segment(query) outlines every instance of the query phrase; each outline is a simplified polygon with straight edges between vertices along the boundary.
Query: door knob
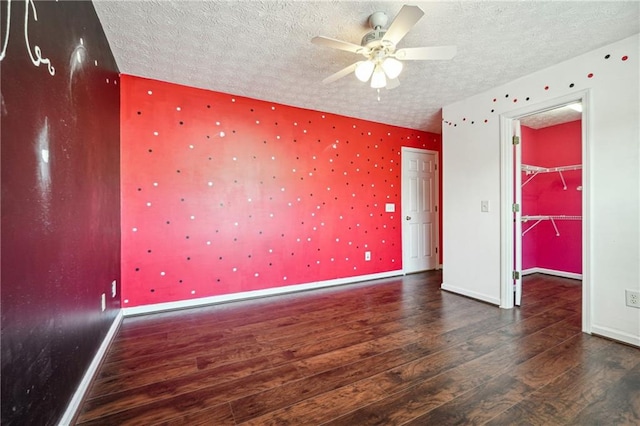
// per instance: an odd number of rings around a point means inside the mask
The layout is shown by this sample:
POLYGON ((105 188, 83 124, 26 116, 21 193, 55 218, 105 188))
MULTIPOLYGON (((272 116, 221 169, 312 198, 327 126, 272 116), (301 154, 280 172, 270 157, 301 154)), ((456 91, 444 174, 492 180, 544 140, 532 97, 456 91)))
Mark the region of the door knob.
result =
POLYGON ((411 217, 410 216, 406 216, 406 220, 411 220, 411 217))

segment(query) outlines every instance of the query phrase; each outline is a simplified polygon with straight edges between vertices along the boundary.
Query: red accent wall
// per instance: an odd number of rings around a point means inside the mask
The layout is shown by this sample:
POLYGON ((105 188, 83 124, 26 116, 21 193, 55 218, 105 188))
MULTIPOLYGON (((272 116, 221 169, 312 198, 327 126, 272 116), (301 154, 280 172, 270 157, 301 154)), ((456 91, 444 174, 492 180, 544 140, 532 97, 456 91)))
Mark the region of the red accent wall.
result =
POLYGON ((125 75, 121 77, 123 307, 128 307, 262 289, 391 271, 401 269, 401 145, 440 151, 440 135, 403 128, 125 75), (385 203, 395 203, 396 213, 385 213, 385 203), (372 251, 372 261, 364 262, 364 251, 372 251))
MULTIPOLYGON (((523 237, 523 270, 536 267, 580 274, 582 273, 582 221, 555 221, 560 235, 556 236, 552 223, 544 220, 523 237)), ((554 167, 581 164, 581 120, 535 130, 522 126, 522 163, 545 167, 554 167)), ((582 215, 582 193, 580 189, 582 185, 582 170, 563 172, 567 187, 566 191, 558 173, 539 174, 523 187, 522 193, 523 205, 523 215, 582 215)), ((533 223, 525 223, 522 230, 526 230, 533 223)), ((523 172, 523 182, 528 178, 523 172)))

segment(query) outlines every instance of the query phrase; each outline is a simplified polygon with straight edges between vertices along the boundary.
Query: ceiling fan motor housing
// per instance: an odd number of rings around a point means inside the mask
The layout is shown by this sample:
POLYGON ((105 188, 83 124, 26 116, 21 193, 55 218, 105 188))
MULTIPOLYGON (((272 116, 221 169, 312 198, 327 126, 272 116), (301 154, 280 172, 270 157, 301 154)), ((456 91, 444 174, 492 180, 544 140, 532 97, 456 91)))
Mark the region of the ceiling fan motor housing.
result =
POLYGON ((380 29, 375 29, 365 34, 361 41, 361 45, 365 47, 373 47, 379 45, 387 30, 379 28, 380 29))
POLYGON ((383 12, 378 11, 369 16, 368 22, 373 30, 364 35, 361 42, 362 46, 371 48, 382 45, 380 42, 388 30, 385 29, 388 22, 388 16, 383 12))

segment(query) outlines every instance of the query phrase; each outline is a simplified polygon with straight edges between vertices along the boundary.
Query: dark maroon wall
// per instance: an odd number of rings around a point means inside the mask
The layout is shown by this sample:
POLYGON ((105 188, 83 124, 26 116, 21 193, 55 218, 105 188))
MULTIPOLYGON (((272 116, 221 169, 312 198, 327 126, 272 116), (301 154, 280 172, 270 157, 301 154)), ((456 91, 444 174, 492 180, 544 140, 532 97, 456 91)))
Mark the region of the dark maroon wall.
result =
MULTIPOLYGON (((36 44, 55 69, 55 75, 50 75, 46 65, 35 66, 29 56, 24 35, 25 1, 13 1, 7 55, 0 64, 2 101, 1 110, 1 344, 2 366, 1 377, 2 425, 57 424, 120 308, 119 91, 117 67, 91 2, 35 2, 38 21, 30 10, 28 29, 31 52, 36 53, 36 44), (111 297, 111 282, 117 280, 117 296, 111 297), (101 309, 101 294, 106 293, 106 312, 101 309)), ((0 34, 3 43, 6 36, 7 1, 1 1, 2 28, 0 34)))

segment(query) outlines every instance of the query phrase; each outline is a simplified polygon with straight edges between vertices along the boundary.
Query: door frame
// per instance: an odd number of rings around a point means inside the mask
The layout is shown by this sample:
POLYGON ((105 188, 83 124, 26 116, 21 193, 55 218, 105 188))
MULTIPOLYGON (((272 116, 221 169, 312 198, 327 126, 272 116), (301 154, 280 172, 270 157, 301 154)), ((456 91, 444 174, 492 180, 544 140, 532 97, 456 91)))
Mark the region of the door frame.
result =
POLYGON ((425 154, 434 154, 437 167, 435 175, 435 192, 434 197, 437 208, 435 220, 435 245, 437 249, 436 257, 436 265, 435 270, 439 270, 441 266, 440 259, 441 254, 440 239, 440 204, 439 200, 440 194, 440 164, 439 160, 440 154, 437 150, 430 150, 426 149, 402 146, 401 149, 401 189, 400 206, 402 261, 402 271, 404 275, 408 274, 405 268, 405 257, 406 253, 405 248, 405 236, 406 226, 404 218, 406 214, 404 210, 404 199, 403 197, 405 189, 405 174, 404 161, 405 153, 410 152, 425 154))
POLYGON ((512 172, 514 187, 514 198, 513 202, 519 204, 520 208, 513 212, 514 246, 514 270, 521 271, 519 275, 513 277, 514 293, 514 302, 515 306, 521 306, 522 288, 522 254, 523 246, 521 234, 522 234, 522 224, 521 220, 523 207, 522 198, 522 179, 521 175, 522 153, 522 139, 521 124, 519 119, 511 119, 512 125, 512 135, 519 138, 521 142, 516 145, 512 145, 512 150, 514 161, 514 166, 512 172))
POLYGON ((591 206, 591 193, 590 176, 592 151, 591 146, 592 131, 591 122, 591 99, 590 90, 589 89, 552 99, 500 114, 500 130, 501 182, 500 189, 501 219, 501 251, 500 255, 501 263, 501 292, 501 308, 510 309, 514 307, 513 294, 513 281, 512 277, 514 252, 514 232, 512 207, 514 188, 514 179, 513 175, 514 167, 513 149, 511 140, 513 120, 580 101, 582 105, 581 137, 582 159, 582 269, 582 331, 590 334, 592 314, 591 279, 592 279, 591 262, 592 247, 590 226, 591 206))

